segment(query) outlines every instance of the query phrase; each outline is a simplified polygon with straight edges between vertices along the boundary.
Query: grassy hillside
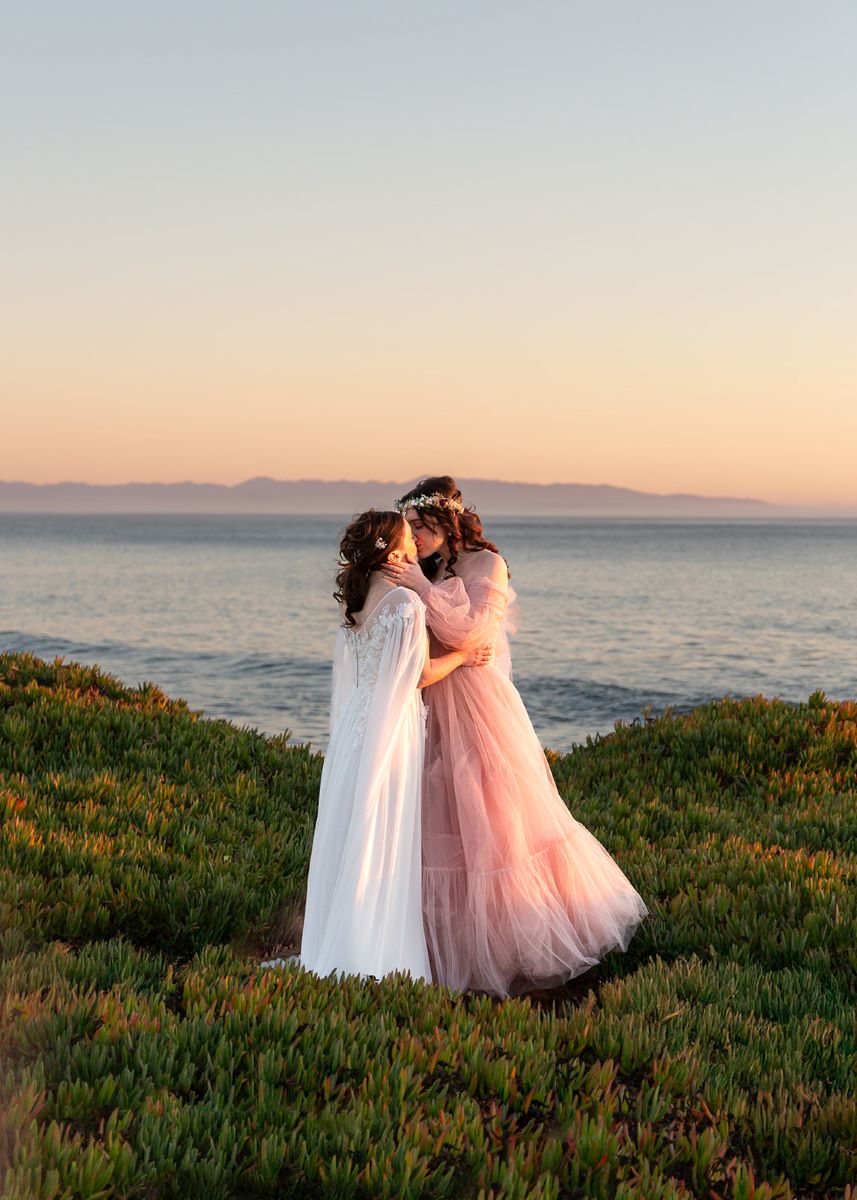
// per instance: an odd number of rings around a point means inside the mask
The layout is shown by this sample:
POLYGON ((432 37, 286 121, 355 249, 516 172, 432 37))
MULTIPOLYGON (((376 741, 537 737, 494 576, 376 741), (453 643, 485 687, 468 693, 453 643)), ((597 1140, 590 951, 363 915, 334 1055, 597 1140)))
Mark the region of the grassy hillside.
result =
POLYGON ((562 992, 505 1002, 450 993, 395 977, 369 984, 320 980, 299 971, 260 971, 255 963, 282 940, 288 913, 303 892, 322 759, 304 749, 198 716, 151 685, 133 691, 94 669, 0 656, 0 1006, 0 1179, 3 1197, 417 1197, 602 1198, 848 1196, 857 1174, 857 947, 857 705, 829 703, 820 693, 799 709, 761 699, 707 706, 689 715, 626 728, 550 762, 568 805, 616 857, 653 911, 624 955, 616 955, 562 992))

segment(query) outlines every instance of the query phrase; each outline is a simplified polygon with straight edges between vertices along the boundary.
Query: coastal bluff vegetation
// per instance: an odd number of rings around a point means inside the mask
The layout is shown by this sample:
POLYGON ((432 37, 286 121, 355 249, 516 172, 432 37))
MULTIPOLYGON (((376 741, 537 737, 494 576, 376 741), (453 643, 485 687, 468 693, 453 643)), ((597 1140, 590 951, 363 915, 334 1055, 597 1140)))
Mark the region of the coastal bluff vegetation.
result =
POLYGON ((308 746, 205 717, 148 683, 132 689, 95 668, 12 653, 0 657, 0 946, 0 1194, 5 1200, 311 1197, 488 1200, 857 1198, 857 703, 831 701, 818 692, 800 706, 760 697, 645 718, 548 760, 569 810, 603 842, 652 910, 629 946, 561 990, 502 1001, 391 977, 378 981, 319 979, 294 967, 263 971, 258 962, 283 948, 304 892, 322 758, 308 746))

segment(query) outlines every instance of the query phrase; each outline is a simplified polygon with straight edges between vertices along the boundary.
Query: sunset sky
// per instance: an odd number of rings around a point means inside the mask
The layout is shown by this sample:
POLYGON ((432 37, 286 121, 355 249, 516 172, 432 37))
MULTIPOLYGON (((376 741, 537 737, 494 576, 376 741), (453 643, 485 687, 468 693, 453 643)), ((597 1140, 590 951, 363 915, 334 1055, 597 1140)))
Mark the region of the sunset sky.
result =
POLYGON ((252 476, 405 479, 428 469, 476 477, 614 484, 654 491, 750 496, 788 504, 857 505, 857 6, 851 0, 738 2, 405 2, 28 2, 0 12, 2 272, 0 276, 0 480, 117 482, 133 480, 237 482, 252 476))

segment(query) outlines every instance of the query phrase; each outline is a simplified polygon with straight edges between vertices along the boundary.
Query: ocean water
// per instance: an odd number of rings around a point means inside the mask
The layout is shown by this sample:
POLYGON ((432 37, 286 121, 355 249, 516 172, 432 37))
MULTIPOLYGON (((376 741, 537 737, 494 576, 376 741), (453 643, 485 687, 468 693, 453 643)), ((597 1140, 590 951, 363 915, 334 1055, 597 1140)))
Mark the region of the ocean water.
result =
MULTIPOLYGON (((561 750, 668 706, 680 712, 713 698, 762 694, 798 701, 819 688, 835 699, 857 697, 857 522, 643 521, 520 518, 486 521, 486 530, 509 561, 521 611, 520 630, 512 640, 514 678, 543 744, 561 750)), ((148 679, 209 715, 309 742, 320 750, 326 745, 331 652, 338 616, 331 594, 341 520, 329 517, 0 514, 0 648, 95 663, 133 685, 148 679)))

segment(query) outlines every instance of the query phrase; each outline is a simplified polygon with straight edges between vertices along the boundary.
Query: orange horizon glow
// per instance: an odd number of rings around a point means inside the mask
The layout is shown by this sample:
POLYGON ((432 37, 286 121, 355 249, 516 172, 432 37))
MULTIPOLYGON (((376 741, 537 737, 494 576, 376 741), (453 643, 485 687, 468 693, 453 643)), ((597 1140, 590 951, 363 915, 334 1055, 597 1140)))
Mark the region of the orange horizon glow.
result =
MULTIPOLYGON (((857 484, 852 447, 857 444, 857 405, 840 391, 824 405, 813 404, 791 379, 769 387, 765 401, 736 400, 728 405, 714 401, 718 381, 710 379, 693 412, 675 395, 655 400, 651 384, 627 404, 601 384, 596 401, 568 400, 586 388, 545 382, 525 403, 517 390, 492 387, 493 403, 481 402, 460 378, 452 400, 437 401, 431 383, 407 387, 405 378, 379 381, 369 396, 343 404, 330 387, 302 390, 303 402, 235 394, 205 390, 200 367, 191 388, 188 369, 173 372, 177 384, 165 402, 145 398, 163 393, 163 381, 130 377, 119 369, 91 382, 80 367, 76 387, 69 389, 72 363, 67 357, 65 381, 37 378, 45 369, 26 372, 24 362, 5 394, 27 398, 5 408, 0 456, 0 480, 42 484, 64 482, 116 485, 131 482, 209 482, 232 486, 251 478, 404 481, 432 471, 461 477, 538 483, 607 484, 655 494, 683 493, 753 499, 786 506, 857 507, 857 484)), ((259 360, 247 347, 247 361, 259 360)))

